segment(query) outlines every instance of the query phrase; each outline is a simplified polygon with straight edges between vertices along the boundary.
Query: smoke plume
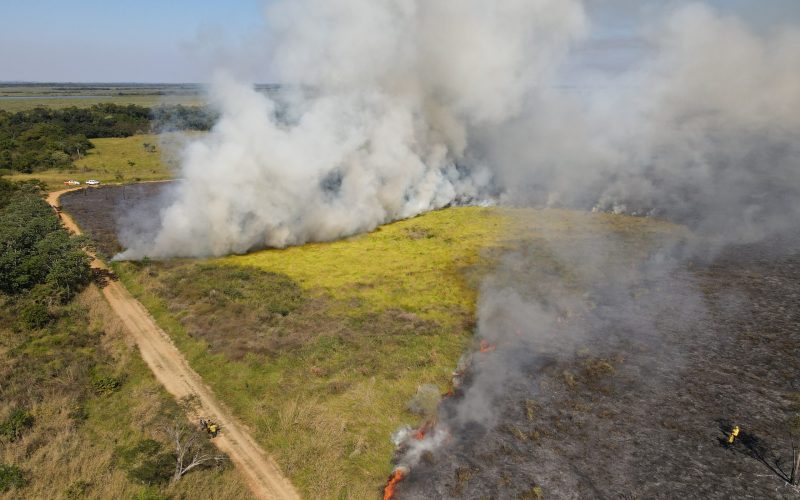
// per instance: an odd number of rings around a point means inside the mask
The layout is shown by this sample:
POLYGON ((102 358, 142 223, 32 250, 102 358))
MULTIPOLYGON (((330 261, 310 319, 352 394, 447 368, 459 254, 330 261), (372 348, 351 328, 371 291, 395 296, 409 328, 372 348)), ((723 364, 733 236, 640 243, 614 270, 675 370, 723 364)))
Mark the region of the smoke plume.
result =
MULTIPOLYGON (((705 316, 702 296, 683 271, 684 258, 710 257, 729 243, 750 243, 797 232, 800 213, 800 114, 800 30, 789 28, 761 36, 735 17, 723 15, 702 4, 689 4, 676 9, 643 31, 647 57, 623 74, 595 75, 595 86, 575 92, 549 87, 530 93, 518 114, 499 124, 470 128, 470 154, 491 168, 493 186, 501 203, 573 208, 665 217, 687 225, 694 234, 686 241, 660 242, 643 259, 614 259, 632 250, 611 231, 558 247, 558 238, 545 236, 537 245, 549 248, 554 270, 568 270, 567 275, 532 275, 531 266, 542 265, 541 254, 535 259, 517 253, 505 257, 481 287, 477 336, 494 346, 491 355, 469 354, 468 381, 456 398, 442 402, 437 426, 422 439, 402 442, 397 461, 404 471, 413 471, 424 454, 440 448, 433 441, 450 439, 453 456, 466 457, 485 450, 477 437, 495 427, 508 397, 545 397, 539 385, 544 367, 574 359, 579 348, 591 347, 592 353, 614 353, 622 343, 642 344, 659 355, 633 354, 632 366, 659 371, 625 388, 642 399, 668 380, 674 380, 684 353, 663 336, 671 331, 691 331, 705 316)), ((430 459, 402 490, 411 497, 445 487, 453 460, 430 459)), ((498 493, 482 483, 487 497, 498 493)))
POLYGON ((225 74, 217 75, 211 88, 212 103, 222 115, 210 135, 193 141, 183 152, 181 184, 162 211, 158 233, 124 233, 125 258, 220 255, 336 238, 373 229, 380 224, 453 204, 488 199, 551 206, 563 206, 669 216, 717 238, 753 240, 791 227, 799 214, 800 100, 800 30, 788 28, 761 37, 736 18, 722 16, 700 3, 682 7, 642 33, 649 51, 644 61, 621 74, 607 75, 582 93, 566 92, 558 86, 573 49, 589 32, 587 15, 578 0, 515 0, 496 5, 478 1, 307 0, 279 2, 268 10, 268 25, 275 42, 272 64, 281 81, 299 84, 278 97, 267 96, 225 74))
POLYGON ((519 0, 492 5, 479 1, 307 0, 279 2, 268 11, 268 23, 275 40, 273 65, 281 81, 303 85, 295 92, 286 92, 279 102, 224 74, 216 77, 210 93, 222 117, 209 135, 192 143, 184 152, 180 187, 161 214, 161 228, 152 239, 133 230, 121 240, 129 249, 121 258, 219 255, 267 246, 281 247, 313 240, 329 240, 375 228, 380 224, 451 204, 482 199, 494 192, 491 168, 474 156, 469 144, 475 129, 490 129, 518 115, 537 88, 552 84, 553 75, 572 42, 584 34, 587 20, 578 1, 546 0, 519 0))
MULTIPOLYGON (((209 92, 221 118, 211 132, 185 147, 179 181, 166 201, 156 225, 135 227, 120 237, 127 249, 118 259, 212 256, 333 239, 370 230, 384 223, 454 204, 489 201, 512 205, 571 208, 664 217, 688 226, 693 233, 691 256, 732 243, 750 243, 798 230, 800 202, 800 28, 788 26, 764 33, 701 2, 656 10, 637 34, 643 55, 624 68, 592 75, 592 85, 577 89, 563 85, 593 30, 580 0, 278 0, 266 12, 272 44, 270 64, 284 87, 279 95, 266 95, 226 73, 217 74, 209 92)), ((608 259, 628 248, 610 235, 595 235, 580 246, 553 248, 552 259, 579 277, 580 287, 554 279, 527 279, 528 259, 519 255, 507 256, 482 286, 477 336, 497 345, 494 357, 471 360, 470 379, 460 398, 443 406, 440 424, 418 443, 397 437, 407 447, 399 462, 413 469, 424 454, 441 446, 447 427, 492 426, 497 416, 497 393, 535 365, 562 358, 585 343, 610 345, 622 338, 653 344, 656 319, 677 309, 671 320, 689 322, 702 316, 695 291, 674 277, 683 248, 663 246, 634 267, 608 259), (639 290, 660 290, 642 300, 639 290), (610 324, 618 334, 607 339, 610 324)))

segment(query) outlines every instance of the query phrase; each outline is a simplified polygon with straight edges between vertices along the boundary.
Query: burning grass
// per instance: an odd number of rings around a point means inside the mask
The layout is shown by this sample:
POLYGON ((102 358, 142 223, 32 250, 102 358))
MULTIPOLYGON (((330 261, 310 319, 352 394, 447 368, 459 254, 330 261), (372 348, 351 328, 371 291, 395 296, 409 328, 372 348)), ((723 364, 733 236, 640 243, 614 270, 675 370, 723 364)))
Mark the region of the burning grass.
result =
MULTIPOLYGON (((198 262, 186 261, 117 265, 122 280, 141 299, 216 393, 244 419, 305 495, 312 498, 369 498, 380 495, 391 467, 393 446, 388 437, 400 426, 421 429, 420 421, 428 417, 408 404, 422 385, 446 393, 459 357, 472 343, 476 289, 486 267, 502 250, 520 244, 503 237, 510 234, 526 242, 545 232, 569 246, 578 231, 613 231, 635 243, 673 230, 675 226, 651 220, 557 211, 524 211, 463 207, 439 211, 382 227, 375 232, 340 241, 198 262), (284 304, 282 315, 270 312, 273 303, 284 304)), ((551 265, 543 251, 539 263, 551 265)), ((484 346, 488 356, 496 346, 488 344, 484 346)))

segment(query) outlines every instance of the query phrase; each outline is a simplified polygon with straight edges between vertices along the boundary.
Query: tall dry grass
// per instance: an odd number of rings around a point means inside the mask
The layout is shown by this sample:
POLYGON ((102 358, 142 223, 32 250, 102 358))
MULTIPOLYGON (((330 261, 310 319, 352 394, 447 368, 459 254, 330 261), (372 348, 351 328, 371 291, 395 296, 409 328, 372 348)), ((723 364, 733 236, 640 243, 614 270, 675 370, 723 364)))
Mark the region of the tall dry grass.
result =
MULTIPOLYGON (((125 381, 119 391, 105 396, 90 396, 84 401, 76 401, 74 393, 67 390, 71 384, 79 383, 84 366, 71 366, 62 372, 58 382, 46 388, 32 387, 28 389, 29 400, 34 402, 28 409, 35 419, 33 427, 14 442, 0 437, 0 463, 16 465, 25 471, 28 484, 22 488, 0 493, 0 499, 34 498, 39 499, 65 498, 71 485, 75 491, 85 490, 84 498, 131 498, 146 491, 175 498, 209 498, 232 499, 249 498, 249 492, 235 469, 200 471, 186 475, 179 483, 152 488, 134 482, 115 464, 114 455, 116 449, 142 439, 158 437, 157 426, 177 410, 177 405, 158 384, 141 359, 134 345, 126 335, 121 324, 96 288, 90 287, 74 300, 80 309, 86 312, 85 318, 74 318, 76 322, 85 322, 80 327, 100 333, 95 348, 101 351, 112 371, 123 375, 125 381), (79 407, 83 407, 86 420, 75 419, 74 412, 79 407), (85 484, 81 488, 75 487, 81 482, 85 484)), ((11 403, 3 400, 0 404, 0 419, 11 411, 11 403)), ((2 335, 12 334, 3 330, 2 335)))

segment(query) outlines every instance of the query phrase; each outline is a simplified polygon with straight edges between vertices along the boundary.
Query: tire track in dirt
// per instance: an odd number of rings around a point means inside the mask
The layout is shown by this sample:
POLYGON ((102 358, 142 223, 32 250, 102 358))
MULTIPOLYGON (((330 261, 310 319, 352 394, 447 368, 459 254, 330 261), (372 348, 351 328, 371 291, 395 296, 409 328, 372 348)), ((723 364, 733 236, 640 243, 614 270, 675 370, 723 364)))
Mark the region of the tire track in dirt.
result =
MULTIPOLYGON (((191 426, 202 416, 214 418, 222 424, 223 432, 212 441, 221 451, 227 454, 243 475, 255 498, 272 499, 300 499, 298 494, 288 479, 282 474, 277 465, 254 440, 247 429, 233 417, 232 413, 219 402, 198 374, 194 371, 166 333, 162 330, 140 302, 134 298, 122 284, 117 281, 110 280, 102 289, 103 294, 136 343, 143 359, 161 384, 178 400, 191 396, 197 403, 197 407, 189 417, 191 426)), ((69 215, 59 212, 62 224, 73 233, 80 234, 80 229, 69 215)), ((60 195, 76 188, 50 193, 46 201, 56 209, 60 195)), ((107 266, 92 254, 92 268, 108 271, 107 266)))

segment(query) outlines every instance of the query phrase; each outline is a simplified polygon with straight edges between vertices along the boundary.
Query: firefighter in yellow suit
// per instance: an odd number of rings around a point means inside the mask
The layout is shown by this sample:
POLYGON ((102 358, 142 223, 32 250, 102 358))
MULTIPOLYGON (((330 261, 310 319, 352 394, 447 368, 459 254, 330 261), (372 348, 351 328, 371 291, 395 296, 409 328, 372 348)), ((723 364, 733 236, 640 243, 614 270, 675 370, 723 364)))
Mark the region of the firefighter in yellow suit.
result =
POLYGON ((740 427, 736 424, 731 431, 729 436, 728 439, 728 444, 733 444, 740 432, 740 427))
POLYGON ((205 430, 209 434, 213 437, 217 436, 220 430, 219 425, 212 421, 213 420, 200 419, 200 423, 201 429, 205 430))

